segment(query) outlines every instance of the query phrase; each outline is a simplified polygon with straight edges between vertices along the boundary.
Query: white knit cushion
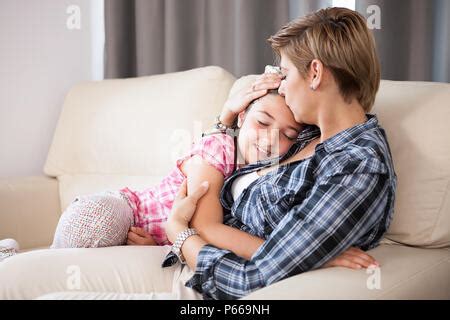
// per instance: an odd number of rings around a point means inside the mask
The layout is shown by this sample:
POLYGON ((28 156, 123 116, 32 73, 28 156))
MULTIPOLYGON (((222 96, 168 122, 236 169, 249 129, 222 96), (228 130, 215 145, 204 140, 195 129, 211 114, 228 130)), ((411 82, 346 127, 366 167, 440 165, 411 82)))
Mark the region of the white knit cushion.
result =
POLYGON ((76 197, 74 200, 63 213, 59 221, 51 248, 55 249, 60 248, 90 248, 116 246, 125 244, 128 232, 133 223, 134 218, 132 209, 129 205, 125 195, 118 191, 107 191, 101 193, 76 197))

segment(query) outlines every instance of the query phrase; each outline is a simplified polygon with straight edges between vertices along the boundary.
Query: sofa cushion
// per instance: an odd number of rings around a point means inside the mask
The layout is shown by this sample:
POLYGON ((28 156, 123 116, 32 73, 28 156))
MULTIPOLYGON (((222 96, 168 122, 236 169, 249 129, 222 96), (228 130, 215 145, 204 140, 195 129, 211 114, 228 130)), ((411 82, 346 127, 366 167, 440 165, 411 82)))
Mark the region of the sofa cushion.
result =
POLYGON ((407 245, 433 248, 450 246, 450 126, 450 108, 448 104, 450 100, 450 84, 437 83, 382 81, 373 111, 378 115, 381 125, 385 128, 393 156, 395 169, 398 177, 394 218, 386 236, 390 240, 407 245))
POLYGON ((177 159, 190 145, 193 140, 201 137, 201 132, 211 125, 215 117, 221 109, 235 78, 222 68, 211 66, 177 73, 125 79, 113 79, 95 82, 86 82, 74 86, 66 97, 44 168, 44 172, 52 177, 64 174, 112 174, 135 175, 164 175, 177 159))
MULTIPOLYGON (((450 100, 450 84, 423 82, 390 81, 382 80, 372 113, 377 114, 380 124, 386 131, 391 149, 398 181, 393 221, 386 235, 387 239, 394 242, 415 246, 435 248, 450 246, 450 125, 450 108, 448 104, 450 100)), ((237 80, 230 91, 230 95, 256 80, 256 75, 242 77, 237 80)))

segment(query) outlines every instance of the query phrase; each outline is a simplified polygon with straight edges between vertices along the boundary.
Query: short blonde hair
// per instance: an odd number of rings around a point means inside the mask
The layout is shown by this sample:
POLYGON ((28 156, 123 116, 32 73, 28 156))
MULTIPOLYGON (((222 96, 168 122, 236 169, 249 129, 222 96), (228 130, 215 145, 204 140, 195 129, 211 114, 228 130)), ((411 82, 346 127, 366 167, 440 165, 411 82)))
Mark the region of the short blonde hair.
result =
POLYGON ((268 41, 279 58, 282 50, 295 65, 302 77, 306 78, 310 64, 315 59, 320 60, 331 72, 345 101, 349 101, 353 98, 357 99, 367 113, 373 105, 380 81, 380 65, 373 36, 366 24, 364 17, 360 14, 352 10, 344 8, 325 8, 293 21, 281 28, 275 35, 271 36, 268 41))

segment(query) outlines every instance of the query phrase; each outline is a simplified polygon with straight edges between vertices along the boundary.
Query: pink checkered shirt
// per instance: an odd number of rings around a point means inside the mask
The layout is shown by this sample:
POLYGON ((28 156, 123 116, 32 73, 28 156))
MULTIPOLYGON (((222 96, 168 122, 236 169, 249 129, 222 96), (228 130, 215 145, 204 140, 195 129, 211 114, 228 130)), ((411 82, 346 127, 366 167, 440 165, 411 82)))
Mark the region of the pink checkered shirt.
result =
POLYGON ((192 148, 188 154, 176 162, 176 167, 157 185, 141 191, 137 191, 131 190, 127 187, 120 190, 127 196, 134 213, 134 222, 136 227, 140 227, 146 230, 153 238, 158 245, 162 245, 171 244, 167 237, 164 229, 164 225, 171 210, 173 203, 182 183, 186 177, 180 169, 183 162, 193 156, 198 155, 223 174, 225 179, 231 175, 235 168, 234 149, 234 142, 232 136, 225 134, 214 134, 203 137, 198 143, 193 144, 192 148))

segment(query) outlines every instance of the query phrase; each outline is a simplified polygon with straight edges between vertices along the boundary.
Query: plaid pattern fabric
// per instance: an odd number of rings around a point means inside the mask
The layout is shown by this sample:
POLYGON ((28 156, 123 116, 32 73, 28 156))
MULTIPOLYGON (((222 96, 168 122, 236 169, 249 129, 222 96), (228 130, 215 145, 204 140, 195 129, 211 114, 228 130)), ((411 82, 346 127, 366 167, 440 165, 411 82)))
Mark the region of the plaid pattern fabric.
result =
POLYGON ((171 210, 175 198, 185 177, 180 168, 184 161, 197 154, 223 174, 224 178, 230 177, 234 169, 234 142, 232 136, 225 134, 214 134, 202 138, 199 142, 194 144, 188 154, 177 161, 177 165, 157 186, 151 187, 141 191, 135 191, 128 188, 124 188, 120 190, 129 198, 130 205, 134 213, 134 222, 135 226, 143 228, 146 232, 150 234, 158 245, 166 245, 171 244, 167 237, 164 229, 164 225, 171 210))
MULTIPOLYGON (((357 246, 365 250, 376 247, 389 226, 393 213, 396 178, 389 148, 385 134, 374 115, 367 115, 369 121, 343 131, 316 146, 315 153, 312 157, 281 166, 256 180, 233 202, 230 190, 234 179, 242 175, 271 165, 274 161, 266 161, 250 165, 237 171, 226 180, 221 195, 221 201, 224 208, 224 223, 265 239, 263 244, 248 261, 230 252, 207 244, 200 250, 194 276, 185 284, 203 294, 204 299, 236 299, 247 295, 253 291, 294 275, 317 268, 352 246, 357 246)), ((311 126, 306 128, 300 135, 298 140, 286 155, 276 161, 282 161, 301 150, 308 142, 320 134, 318 127, 311 126)), ((164 267, 177 261, 170 253, 163 263, 164 267)))

